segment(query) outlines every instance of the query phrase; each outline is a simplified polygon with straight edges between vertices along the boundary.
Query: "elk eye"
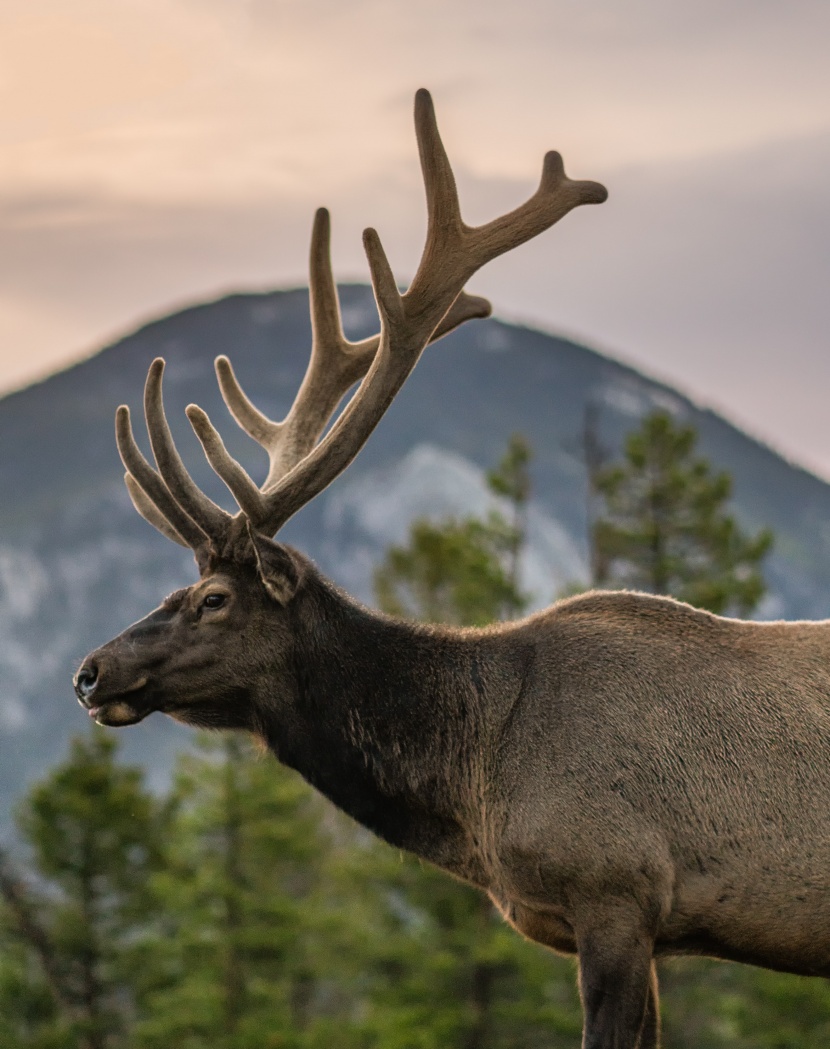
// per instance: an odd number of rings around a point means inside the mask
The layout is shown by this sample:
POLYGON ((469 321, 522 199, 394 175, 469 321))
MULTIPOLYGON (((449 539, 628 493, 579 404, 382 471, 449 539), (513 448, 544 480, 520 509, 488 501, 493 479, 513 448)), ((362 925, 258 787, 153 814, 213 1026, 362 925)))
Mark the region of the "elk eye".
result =
POLYGON ((220 593, 211 593, 204 598, 203 607, 210 609, 216 609, 221 607, 225 603, 226 599, 225 595, 220 593))

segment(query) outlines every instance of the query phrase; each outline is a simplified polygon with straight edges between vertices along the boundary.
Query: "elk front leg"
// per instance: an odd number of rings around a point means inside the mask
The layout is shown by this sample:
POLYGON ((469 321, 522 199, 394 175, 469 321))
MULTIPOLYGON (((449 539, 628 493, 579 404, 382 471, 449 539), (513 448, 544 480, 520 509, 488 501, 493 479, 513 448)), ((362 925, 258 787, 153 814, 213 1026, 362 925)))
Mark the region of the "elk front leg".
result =
POLYGON ((580 974, 579 981, 584 1013, 583 1049, 659 1049, 659 1004, 656 973, 653 961, 653 938, 645 928, 641 916, 615 914, 593 915, 590 928, 577 931, 580 974))

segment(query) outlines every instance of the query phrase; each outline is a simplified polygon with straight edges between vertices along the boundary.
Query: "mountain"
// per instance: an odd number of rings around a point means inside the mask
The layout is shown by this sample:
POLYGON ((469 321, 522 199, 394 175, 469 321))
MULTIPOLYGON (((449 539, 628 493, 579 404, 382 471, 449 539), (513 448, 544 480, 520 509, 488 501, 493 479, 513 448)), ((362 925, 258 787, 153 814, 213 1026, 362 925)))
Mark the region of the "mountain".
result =
MULTIPOLYGON (((268 415, 284 415, 304 373, 310 339, 306 290, 236 295, 156 320, 78 365, 0 401, 0 812, 6 811, 23 788, 62 754, 71 733, 85 729, 84 715, 74 700, 70 678, 83 655, 156 605, 166 593, 196 578, 192 558, 139 519, 128 500, 113 436, 113 409, 124 401, 138 410, 148 364, 157 354, 167 358, 166 403, 174 434, 198 484, 228 506, 227 492, 207 466, 182 412, 195 400, 219 423, 230 449, 257 477, 264 476, 264 455, 229 419, 217 391, 211 360, 222 351, 230 354, 241 382, 268 415)), ((675 391, 583 346, 543 333, 490 320, 470 323, 428 351, 355 464, 334 485, 290 522, 280 537, 309 553, 330 575, 362 599, 371 600, 371 571, 388 543, 402 539, 413 516, 484 509, 490 501, 483 474, 499 458, 512 431, 525 434, 534 448, 530 549, 524 565, 524 584, 544 606, 564 584, 586 578, 586 481, 581 438, 586 404, 599 405, 601 442, 613 450, 644 413, 659 405, 698 428, 702 453, 735 477, 735 513, 750 532, 770 525, 777 541, 767 568, 770 593, 761 612, 768 617, 825 617, 830 604, 830 487, 675 391)), ((189 734, 158 714, 124 733, 127 757, 142 761, 161 783, 189 734)), ((344 323, 353 338, 370 334, 377 324, 371 293, 362 285, 342 288, 344 323)))

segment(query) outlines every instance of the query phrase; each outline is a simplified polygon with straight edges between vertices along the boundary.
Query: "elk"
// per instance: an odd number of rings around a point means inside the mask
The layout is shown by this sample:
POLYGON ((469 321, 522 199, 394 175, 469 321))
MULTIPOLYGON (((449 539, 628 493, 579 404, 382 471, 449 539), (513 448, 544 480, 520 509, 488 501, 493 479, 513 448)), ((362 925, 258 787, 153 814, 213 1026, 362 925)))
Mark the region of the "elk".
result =
POLYGON ((428 208, 427 237, 418 269, 407 293, 400 294, 377 234, 367 229, 364 239, 380 321, 380 335, 352 344, 343 335, 329 255, 329 215, 318 211, 312 235, 310 289, 313 338, 309 369, 285 420, 270 421, 247 399, 224 356, 215 363, 223 398, 238 424, 267 450, 271 468, 260 487, 230 455, 204 411, 191 404, 186 412, 213 469, 231 490, 240 510, 232 516, 196 487, 174 445, 162 404, 163 360, 151 364, 145 389, 145 414, 155 465, 149 464, 134 440, 127 407, 118 408, 115 435, 137 511, 167 537, 193 550, 201 578, 86 658, 74 679, 77 698, 99 725, 133 725, 157 710, 191 726, 248 731, 347 813, 379 836, 483 890, 517 931, 553 950, 578 955, 585 1049, 656 1049, 660 1039, 655 957, 699 953, 795 973, 830 976, 830 623, 750 623, 718 617, 667 598, 627 592, 595 592, 565 600, 520 622, 481 629, 457 629, 400 622, 364 608, 325 579, 309 559, 272 538, 292 515, 336 478, 354 459, 429 343, 490 306, 462 289, 479 266, 545 230, 576 206, 605 200, 601 184, 567 179, 558 153, 546 155, 540 187, 524 205, 480 227, 462 222, 452 171, 440 140, 429 94, 416 95, 415 120, 428 208), (349 388, 361 383, 325 436, 326 427, 349 388))

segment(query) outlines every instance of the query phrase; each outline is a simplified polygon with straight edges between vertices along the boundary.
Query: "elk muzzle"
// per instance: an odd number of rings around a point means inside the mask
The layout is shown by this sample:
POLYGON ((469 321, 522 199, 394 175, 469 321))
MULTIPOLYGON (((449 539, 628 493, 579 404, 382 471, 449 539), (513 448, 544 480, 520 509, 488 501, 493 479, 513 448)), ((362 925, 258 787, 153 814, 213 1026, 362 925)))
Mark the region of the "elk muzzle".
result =
POLYGON ((147 678, 143 676, 124 688, 107 679, 113 676, 105 674, 105 665, 93 655, 88 657, 76 674, 73 683, 78 701, 98 724, 114 727, 130 725, 142 720, 151 711, 145 702, 141 702, 140 693, 147 683, 147 678))
POLYGON ((94 661, 90 660, 79 669, 74 679, 74 686, 76 694, 81 704, 89 708, 92 703, 94 695, 98 685, 98 666, 94 661))

